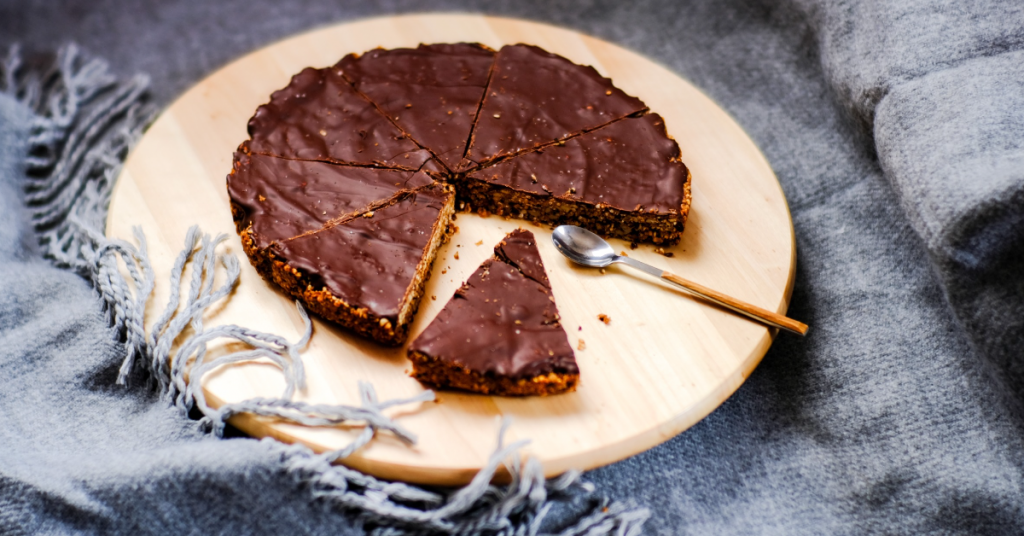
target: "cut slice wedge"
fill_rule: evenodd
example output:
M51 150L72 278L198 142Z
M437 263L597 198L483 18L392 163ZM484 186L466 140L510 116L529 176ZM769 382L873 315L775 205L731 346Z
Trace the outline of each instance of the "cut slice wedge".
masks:
M432 322L409 347L408 354L413 366L412 376L428 386L508 396L550 395L574 390L579 380L579 371L572 348L563 329L548 279L532 232L520 229L509 234L495 248L495 256L485 261L460 288Z
M454 203L454 193L449 185L434 183L417 189L400 193L388 205L329 224L317 231L274 243L266 252L266 262L253 263L266 279L273 281L290 294L302 300L312 311L361 335L388 345L399 345L405 341L410 323L417 309L438 248L449 236Z

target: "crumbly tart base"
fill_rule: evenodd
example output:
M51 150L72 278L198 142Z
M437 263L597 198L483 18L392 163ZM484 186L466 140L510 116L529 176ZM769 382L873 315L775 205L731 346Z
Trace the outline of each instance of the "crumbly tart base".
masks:
M414 366L410 376L429 386L437 388L462 390L481 394L505 396L543 396L559 394L574 391L579 381L579 373L551 371L539 375L516 378L478 372L449 361L435 358L415 350L409 352L409 358Z

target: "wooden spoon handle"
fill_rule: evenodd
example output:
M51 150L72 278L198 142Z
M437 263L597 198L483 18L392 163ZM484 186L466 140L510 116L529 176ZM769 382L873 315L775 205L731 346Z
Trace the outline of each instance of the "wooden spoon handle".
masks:
M802 336L806 334L809 327L805 324L782 315L733 298L664 270L660 275L661 278L675 284L700 297L761 322Z

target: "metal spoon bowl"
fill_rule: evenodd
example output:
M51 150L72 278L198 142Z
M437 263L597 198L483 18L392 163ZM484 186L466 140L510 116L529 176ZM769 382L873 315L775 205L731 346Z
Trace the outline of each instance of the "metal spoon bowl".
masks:
M569 225L561 225L553 231L552 239L557 250L571 261L584 266L601 268L616 263L622 263L682 288L691 294L762 323L792 332L802 336L806 334L807 325L760 307L738 300L666 271L660 270L652 266L627 256L617 255L609 243L594 233L580 227Z
M591 267L606 267L614 262L617 256L609 243L594 233L580 227L568 225L561 225L554 230L552 239L556 248L565 256L575 263Z

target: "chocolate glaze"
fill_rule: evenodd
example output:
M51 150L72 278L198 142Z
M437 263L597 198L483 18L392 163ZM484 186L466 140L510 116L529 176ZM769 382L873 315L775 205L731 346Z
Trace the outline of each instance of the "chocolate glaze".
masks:
M590 66L582 66L532 45L504 46L498 53L485 95L462 170L500 157L535 148L583 131L595 128L617 119L645 110L645 104L637 98L625 94Z
M234 203L244 211L243 218L236 222L239 232L250 226L258 248L268 247L271 243L293 237L319 228L328 221L366 210L374 203L387 199L400 191L432 183L430 177L421 172L335 165L321 162L292 160L256 154L249 154L241 151L234 154L234 172L227 177L228 192Z
M422 45L415 49L372 50L360 56L353 54L344 57L336 66L355 87L372 101L407 134L438 157L450 169L455 169L463 157L471 128L481 101L494 55L493 51L478 44L450 44Z
M270 102L260 106L249 122L248 129L251 139L249 146L252 152L296 159L317 160L365 165L376 165L416 170L430 157L430 153L420 148L397 128L368 101L352 88L335 68L320 69L306 68L292 78L288 86L273 93Z
M403 194L392 204L376 210L368 217L362 215L311 234L278 243L272 247L275 255L324 286L336 297L356 307L364 307L379 317L388 318L395 324L405 295L413 281L445 202L452 194L439 184L432 184Z
M544 286L550 291L551 286L537 248L534 235L529 231L522 229L516 229L505 237L494 249L495 257L505 263L515 267L525 276Z
M562 328L546 274L532 233L519 229L509 234L495 249L496 256L484 262L458 291L434 320L412 344L410 350L455 363L474 371L516 378L535 376L553 371L561 373L579 373L573 351Z
M687 178L687 169L681 161L678 144L667 136L662 116L652 113L639 117L630 117L570 139L561 144L512 158L470 174L469 178L541 195L551 195L564 199L604 205L629 211L641 208L646 212L678 213L684 196L684 188Z

